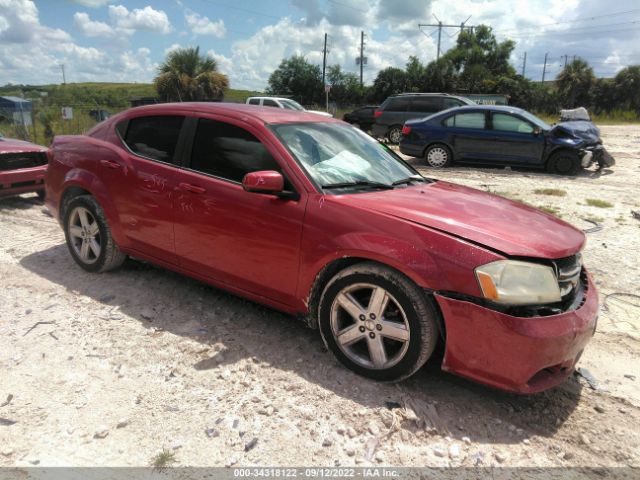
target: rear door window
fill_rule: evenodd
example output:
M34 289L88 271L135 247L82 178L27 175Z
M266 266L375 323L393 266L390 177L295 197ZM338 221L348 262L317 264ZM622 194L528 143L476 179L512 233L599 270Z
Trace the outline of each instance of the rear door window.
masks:
M480 129L484 129L486 126L485 114L482 112L470 112L468 113L463 113L455 115L449 117L444 121L444 125L450 127L461 128Z
M435 113L442 110L442 99L437 97L413 97L409 110L413 112L431 113Z
M275 107L279 107L278 102L277 104L274 100L268 99L264 99L263 102L263 106Z
M249 100L249 104L254 105L259 105L260 103L260 99L256 98L253 98Z
M280 167L263 144L252 134L243 128L223 122L206 119L199 119L192 151L190 167L193 170L236 182L241 182L245 174L256 171L267 170L281 171Z
M389 100L389 102L384 108L385 111L402 112L407 111L410 103L408 98L398 97Z
M180 133L184 120L184 116L149 116L129 119L128 126L123 140L130 150L134 153L144 157L168 163L174 163L174 156Z

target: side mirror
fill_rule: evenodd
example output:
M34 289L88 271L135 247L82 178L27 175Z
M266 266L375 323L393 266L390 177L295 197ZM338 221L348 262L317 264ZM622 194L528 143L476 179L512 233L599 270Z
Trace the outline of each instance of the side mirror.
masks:
M541 133L541 129L537 127L533 129L533 135L535 136L539 136Z
M273 171L257 171L248 173L247 172L242 181L242 185L245 191L249 192L271 194L279 194L283 192L284 186L284 178L279 172Z

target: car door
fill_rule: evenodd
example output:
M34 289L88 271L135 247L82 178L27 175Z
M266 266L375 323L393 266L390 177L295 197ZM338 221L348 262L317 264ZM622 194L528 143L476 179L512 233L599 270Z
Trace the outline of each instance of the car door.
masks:
M110 196L118 213L120 222L124 227L125 234L132 248L146 255L171 263L176 263L173 225L174 221L172 205L176 186L176 174L179 169L176 161L184 117L172 115L138 117L123 121L116 127L124 145L125 164L113 160L101 160L100 167Z
M306 198L306 194L296 196L283 160L262 133L242 122L211 116L192 120L194 132L190 152L186 152L185 167L179 174L175 225L176 249L183 267L228 285L286 304L292 304L297 285L301 237ZM276 169L285 175L285 188L293 193L287 199L271 195L246 192L240 183L247 172Z
M493 134L493 138L496 148L496 152L502 162L511 164L538 165L542 164L542 157L545 143L544 136L538 129L537 133L534 125L526 120L510 113L502 112L491 112L491 127Z
M447 130L456 160L479 160L488 162L492 162L496 160L494 148L491 142L491 133L487 128L486 112L482 111L466 111L460 113L454 114L448 117L443 121L443 125Z

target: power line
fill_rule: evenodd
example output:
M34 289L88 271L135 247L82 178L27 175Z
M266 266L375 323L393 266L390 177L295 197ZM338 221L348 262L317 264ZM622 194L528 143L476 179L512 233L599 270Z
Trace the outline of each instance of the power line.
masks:
M419 30L422 31L422 27L436 27L438 32L437 51L437 55L436 60L438 60L440 56L441 48L441 37L443 28L459 28L461 33L464 31L466 22L472 17L470 16L463 22L459 25L455 25L445 24L436 17L435 14L432 14L438 23L436 24L418 24ZM472 31L475 26L467 26L466 28Z
M579 17L575 19L565 21L543 24L533 26L524 30L538 29L541 27L573 23L577 22L594 20L596 19L609 17L623 15L636 12L640 12L640 8L626 11L594 16L590 17ZM505 31L519 31L522 29L510 29Z
M526 36L533 34L543 34L545 35L559 33L567 33L577 31L588 30L593 31L594 29L618 26L623 25L628 25L640 23L640 20L632 20L634 21L629 21L605 24L593 25L577 27L573 27L564 29L544 30L541 33L539 28L535 29L515 30L500 30L497 32L504 32L497 35L499 36L522 36L523 33ZM505 32L514 31L519 33L512 35Z

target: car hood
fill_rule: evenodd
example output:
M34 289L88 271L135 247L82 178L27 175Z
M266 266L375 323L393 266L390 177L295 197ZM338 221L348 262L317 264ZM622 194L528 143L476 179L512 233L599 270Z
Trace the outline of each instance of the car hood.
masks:
M555 135L568 135L576 137L591 143L596 143L600 141L600 131L591 121L572 121L562 122L554 126L551 131Z
M585 236L583 232L556 217L520 203L474 189L441 181L404 188L366 193L345 195L334 197L337 201L345 202L355 207L382 213L457 236L511 256L518 256L551 259L563 258L574 254L581 250L585 242Z
M46 151L47 147L16 139L6 138L2 138L0 141L0 153L11 153L34 152L39 152Z

